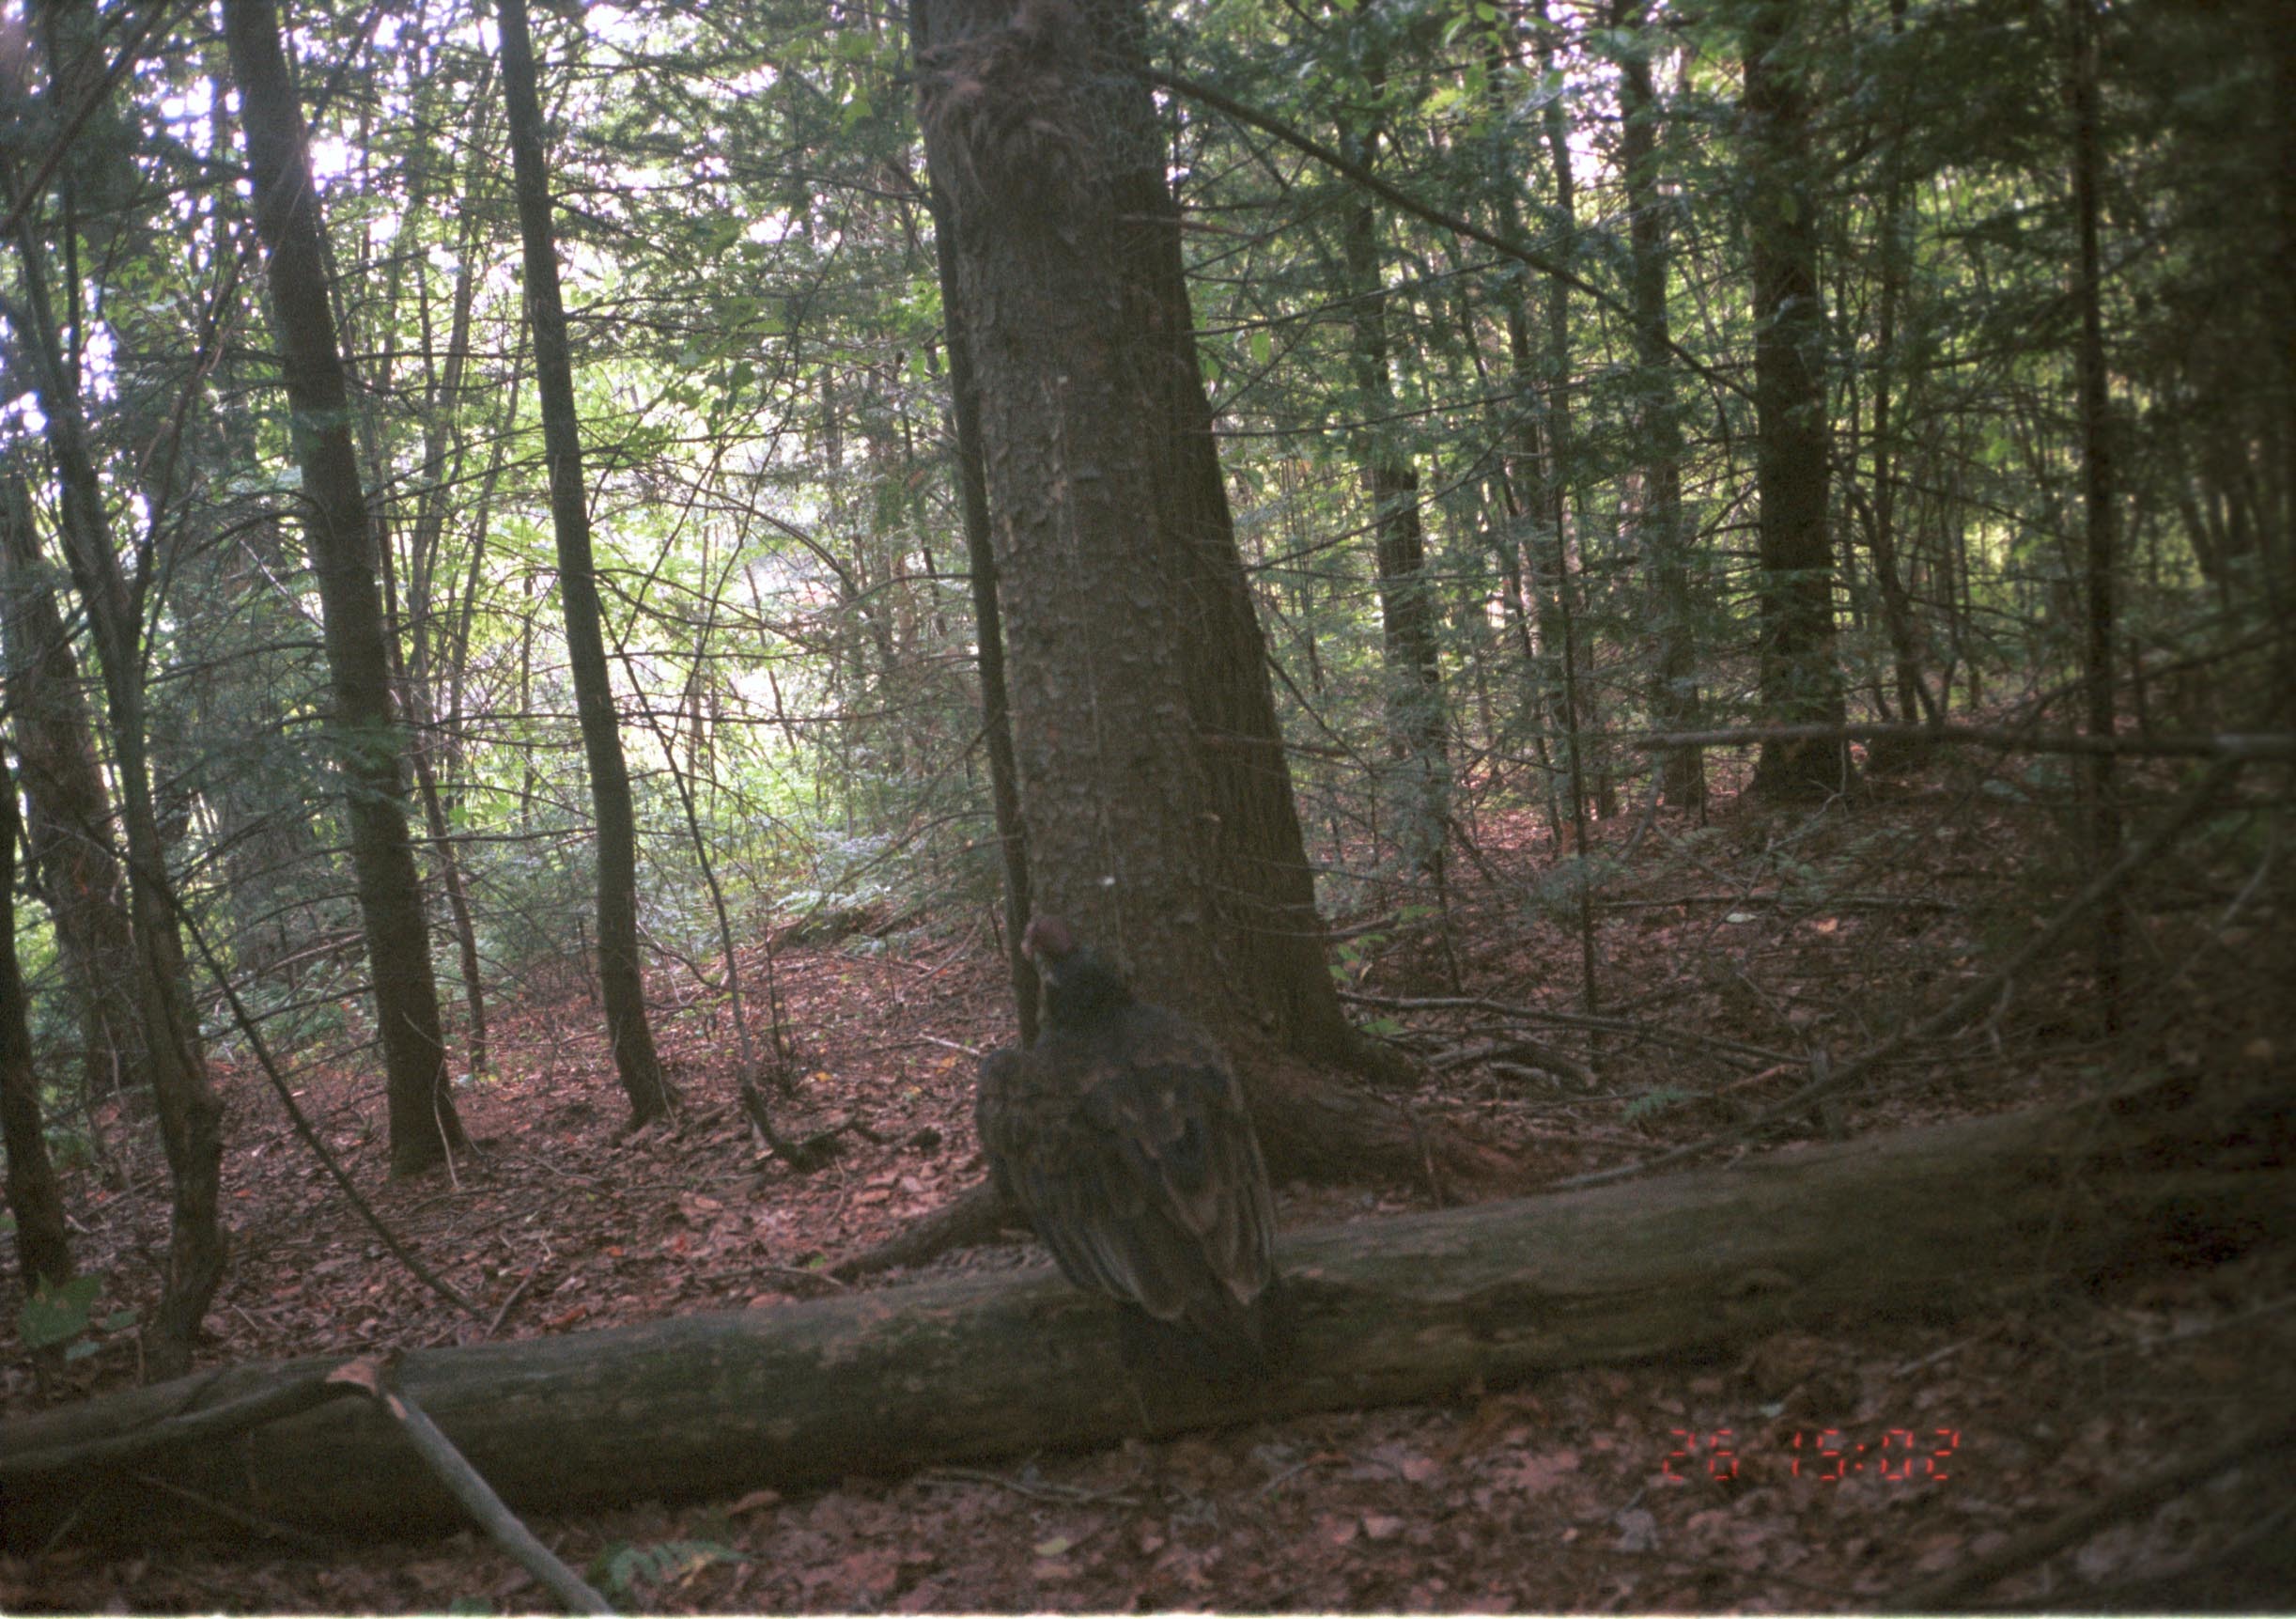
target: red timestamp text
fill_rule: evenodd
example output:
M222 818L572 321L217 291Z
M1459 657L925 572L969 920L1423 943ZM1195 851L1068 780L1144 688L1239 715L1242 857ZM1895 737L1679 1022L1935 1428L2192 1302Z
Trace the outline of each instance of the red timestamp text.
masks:
M1953 1428L1788 1429L1763 1436L1748 1447L1733 1429L1696 1430L1677 1427L1668 1430L1674 1443L1661 1462L1660 1481L1731 1483L1757 1475L1834 1484L1863 1476L1892 1483L1941 1485L1951 1478L1953 1462L1962 1443L1962 1431Z

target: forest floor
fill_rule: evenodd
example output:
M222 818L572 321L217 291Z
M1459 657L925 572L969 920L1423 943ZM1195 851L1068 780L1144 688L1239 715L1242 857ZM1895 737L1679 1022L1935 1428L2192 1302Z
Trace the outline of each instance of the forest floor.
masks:
M847 1481L821 1491L535 1518L533 1529L628 1611L1869 1611L2296 1406L2296 1245L2283 1238L2215 1264L2047 1292L1948 1328L1860 1327L1778 1335L1721 1362L1590 1368L1438 1404L1307 1417L1118 1448ZM852 1124L830 1166L800 1175L761 1151L734 1100L735 1035L690 978L658 980L659 1040L688 1107L677 1125L627 1132L595 1005L581 993L497 1009L495 1072L457 1095L480 1155L449 1175L384 1181L380 1082L366 1066L301 1070L298 1092L388 1223L480 1307L467 1318L398 1267L338 1196L250 1065L221 1061L232 1255L202 1364L571 1332L702 1311L766 1309L830 1289L826 1262L888 1237L980 1178L970 1112L974 1053L1012 1038L1009 995L986 924L783 946L771 973L799 1062L779 1122L786 1133ZM2084 880L2069 817L2009 776L1939 771L1844 815L1717 802L1702 826L1671 815L1603 823L1595 948L1607 1014L1767 1049L1854 1054L1987 971ZM1916 1048L1842 1097L1830 1129L1857 1134L2070 1098L2169 1065L2284 1082L2296 1062L2296 899L2265 816L2222 817L2163 861L2135 895L2121 1034L2102 1035L2085 946L2019 976L1982 1024ZM1457 1054L1525 1031L1554 1046L1576 1036L1489 1012L1364 1002L1422 1060L1412 1104L1513 1155L1525 1191L1708 1138L1807 1079L1802 1066L1681 1056L1643 1042L1568 1047L1596 1084L1543 1072L1519 1048L1479 1065ZM329 1543L219 1521L187 1502L181 1522L132 1554L71 1545L0 1559L0 1611L544 1610L548 1595L475 1531L423 1542ZM1405 1002L1463 995L1531 1011L1582 1006L1575 907L1556 900L1543 820L1484 809L1455 873L1447 949L1432 915L1351 927L1337 958L1353 993ZM2253 1458L2106 1521L1982 1592L1981 1600L2073 1608L2192 1606L2209 1588L2145 1582L2296 1532L2287 1453ZM67 1168L81 1266L108 1277L103 1311L151 1305L167 1222L163 1167L147 1124L104 1113L112 1183L91 1160ZM0 1363L0 1416L133 1383L132 1331L66 1366L35 1368L10 1335ZM1428 1206L1425 1186L1279 1187L1279 1220L1293 1229ZM865 1283L1045 1261L1016 1239ZM1851 1471L1854 1444L1895 1429L1920 1436L1920 1465ZM2234 1580L2213 1598L2236 1607L2286 1606ZM1365 891L1362 924L1397 899Z

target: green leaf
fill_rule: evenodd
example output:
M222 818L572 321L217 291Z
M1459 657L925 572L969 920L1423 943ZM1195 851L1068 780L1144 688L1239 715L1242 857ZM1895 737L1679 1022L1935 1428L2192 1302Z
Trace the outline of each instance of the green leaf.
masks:
M90 1312L103 1284L101 1275L85 1275L52 1289L43 1287L23 1302L19 1311L19 1330L26 1347L35 1349L64 1343L82 1334L88 1327Z
M620 1541L609 1547L592 1565L592 1578L611 1595L626 1598L635 1596L641 1586L661 1584L699 1567L717 1563L741 1564L750 1561L746 1555L720 1543L703 1540L673 1540L642 1547Z
M1628 1122L1635 1122L1668 1112L1680 1105L1696 1099L1696 1094L1677 1086L1662 1084L1654 1087L1630 1101L1622 1111L1621 1116Z
M1273 350L1272 336L1265 328L1253 330L1249 340L1251 356L1255 364L1264 366L1271 362Z

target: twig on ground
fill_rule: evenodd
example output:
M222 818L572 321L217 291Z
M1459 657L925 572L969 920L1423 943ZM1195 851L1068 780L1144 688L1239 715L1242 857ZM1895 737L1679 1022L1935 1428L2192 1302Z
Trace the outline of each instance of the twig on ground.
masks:
M347 1200L408 1271L440 1297L474 1319L477 1308L408 1248L359 1191L349 1174L326 1145L296 1100L293 1092L279 1070L255 1020L245 1006L197 923L161 873L154 885L226 1001L234 1020L298 1134L328 1172Z
M489 1339L499 1332L511 1312L532 1288L542 1271L543 1266L538 1263L532 1267L497 1311L482 1336Z
M1139 1498L1116 1491L1090 1490L1041 1480L1032 1483L1010 1478L985 1470L944 1465L917 1475L921 1483L987 1484L1031 1499L1073 1503L1111 1503L1136 1507L1143 1503Z
M428 1466L489 1534L551 1593L569 1612L613 1614L611 1605L543 1545L511 1511L412 1399L396 1387L388 1359L364 1358L335 1369L330 1378L366 1394L398 1424Z
M1425 1059L1430 1071L1439 1073L1472 1066L1488 1065L1496 1071L1503 1067L1520 1073L1539 1070L1571 1080L1585 1090L1599 1088L1598 1077L1583 1062L1542 1043L1516 1036L1483 1040L1442 1051Z
M128 1476L137 1483L193 1503L206 1511L254 1533L312 1550L334 1551L334 1545L323 1536L271 1520L170 1482L140 1472L131 1472Z
M57 1470L123 1462L163 1447L194 1442L209 1442L328 1403L348 1391L329 1387L323 1376L314 1376L287 1385L201 1410L184 1410L142 1427L92 1441L30 1452L0 1460L0 1479ZM184 1403L196 1398L214 1383L213 1377L203 1378Z
M1740 1063L1799 1064L1800 1058L1793 1053L1616 1017L1559 1012L1471 996L1398 997L1340 989L1339 998L1343 1002L1405 1011L1459 1009L1483 1011L1506 1019L1623 1036L1696 1051Z
M2296 1408L2187 1460L2168 1466L2017 1537L1999 1549L1935 1580L1917 1585L1888 1605L1896 1611L1941 1611L1963 1606L1967 1597L2067 1548L2087 1540L2109 1524L2152 1509L2254 1455L2296 1445Z

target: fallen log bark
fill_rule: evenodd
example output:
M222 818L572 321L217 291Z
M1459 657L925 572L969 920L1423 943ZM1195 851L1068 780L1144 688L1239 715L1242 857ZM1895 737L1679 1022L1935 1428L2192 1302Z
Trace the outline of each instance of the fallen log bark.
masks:
M811 1483L1299 1412L1442 1397L1566 1366L1721 1352L1785 1327L1860 1319L1951 1318L2067 1279L2091 1279L2161 1256L2212 1262L2284 1229L2292 1125L2280 1099L2180 1079L2098 1101L1772 1155L1725 1169L1305 1233L1280 1245L1297 1296L1297 1354L1288 1376L1239 1390L1126 1374L1110 1309L1043 1273L940 1282L553 1338L407 1354L401 1383L507 1502L521 1512ZM63 1528L142 1538L190 1517L180 1491L285 1524L403 1533L456 1521L455 1504L389 1423L360 1402L330 1402L220 1440L210 1425L167 1429L213 1408L310 1383L333 1362L242 1366L105 1397L0 1426L0 1547L40 1545ZM148 1429L156 1448L124 1454Z

